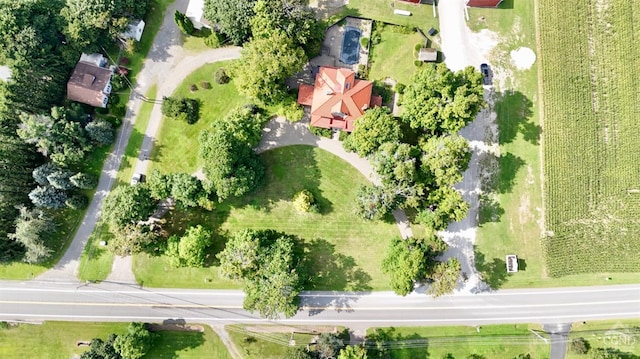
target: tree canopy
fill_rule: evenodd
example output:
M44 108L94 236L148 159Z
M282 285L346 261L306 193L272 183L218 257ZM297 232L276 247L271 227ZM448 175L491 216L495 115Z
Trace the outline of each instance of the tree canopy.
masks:
M320 23L316 20L314 11L299 0L257 0L254 9L254 15L250 20L252 34L254 38L268 38L272 36L274 32L281 31L288 37L293 39L294 44L303 48L308 57L312 57L319 53L320 48L324 35L324 30Z
M52 251L46 243L55 228L52 218L39 209L30 210L23 206L19 208L19 215L16 221L16 226L15 233L9 234L9 239L14 240L20 243L25 247L26 251L23 260L28 263L39 263L49 258Z
M297 237L271 230L243 230L235 233L228 241L224 250L217 255L220 262L220 270L222 275L231 279L238 279L243 281L245 294L244 308L251 311L257 310L261 316L272 319L278 318L282 314L289 318L298 311L297 301L305 276L300 254L296 247Z
M146 327L145 323L132 322L128 327L126 334L117 336L113 344L113 346L117 352L121 355L123 359L139 359L145 356L153 344L153 335Z
M478 113L486 104L483 97L482 76L475 68L469 67L455 73L448 69L444 63L424 66L415 73L410 84L406 86L403 96L403 110L402 117L405 122L409 123L412 128L421 129L432 134L454 133L466 126L469 122L473 121Z
M255 0L205 0L204 13L205 18L216 24L222 33L229 37L230 41L235 45L240 45L248 39L251 35L251 27L250 23L254 13Z
M255 114L245 109L236 109L230 113L228 117L220 121L214 122L211 128L201 132L199 140L200 144L200 156L204 161L203 169L207 179L204 184L207 190L217 195L221 200L233 196L239 197L255 189L264 176L264 165L261 158L256 154L253 148L259 141L261 135L263 116Z
M427 293L437 297L451 292L456 289L457 284L460 277L461 265L457 258L451 258L446 262L438 262L427 276L432 280Z
M182 237L173 236L169 238L168 245L167 254L172 260L174 266L178 267L182 266L191 267L203 267L207 254L206 250L211 244L212 232L199 225L188 228Z
M295 45L291 38L281 31L274 31L269 38L255 38L246 44L241 51L241 57L232 68L232 76L240 94L264 103L275 103L287 93L284 84L284 79L301 70L307 59L303 50Z
M459 135L452 135L450 136L431 137L422 144L422 155L421 159L422 169L433 181L438 186L451 186L461 181L463 177L463 172L467 169L471 156L471 151L468 141Z
M105 198L102 207L102 218L108 223L115 228L123 228L129 224L136 224L138 221L145 220L153 213L156 207L155 201L151 198L149 190L144 184L140 184L133 186L118 186Z
M402 132L399 124L393 116L389 114L388 109L381 107L376 107L366 111L355 123L355 130L342 142L345 149L352 152L356 152L360 157L367 157L374 153L383 144L387 142L398 142L402 137Z

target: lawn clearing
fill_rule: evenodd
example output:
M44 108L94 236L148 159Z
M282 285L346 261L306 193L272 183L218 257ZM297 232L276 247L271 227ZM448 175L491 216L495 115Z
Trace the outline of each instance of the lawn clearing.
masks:
M283 358L290 344L290 340L294 340L296 346L304 346L310 343L319 333L326 332L332 333L344 329L340 327L319 326L309 327L291 326L247 325L227 325L225 328L229 334L230 338L243 355L245 359L279 359Z
M179 96L197 99L201 101L200 118L196 123L191 125L181 121L167 119L163 119L151 153L151 159L150 170L157 169L164 173L173 173L178 172L193 173L200 167L198 163L198 152L199 144L198 139L200 131L210 126L212 122L222 118L233 108L246 104L249 100L239 95L233 82L221 85L214 82L213 75L218 68L229 68L231 61L226 61L205 65L188 76L176 90L172 96ZM203 89L199 86L201 81L206 81L210 83L212 89ZM191 93L188 87L192 84L198 85L198 91Z
M415 45L419 43L424 44L424 39L416 32L412 34L404 34L392 31L391 26L385 26L380 30L381 38L380 44L372 45L369 61L369 79L374 80L383 80L388 77L406 85L410 83L411 77L417 69L414 63L416 59L413 53Z
M308 244L309 254L313 259L314 285L308 289L321 290L389 290L388 279L380 270L380 265L390 239L400 234L394 222L368 222L358 219L353 212L355 190L359 185L368 183L366 178L343 160L325 151L309 146L290 146L262 153L267 169L265 185L241 200L223 202L211 213L200 210L184 211L173 211L168 218L168 232L182 234L187 226L199 223L221 231L231 232L247 228L258 229L273 229L300 236ZM237 288L238 284L225 281L219 278L217 265L206 268L172 268L164 257L137 255L133 266L138 282L148 286L212 288ZM294 194L303 189L307 189L313 193L320 206L320 214L301 214L296 212L291 203ZM211 252L211 256L223 248L223 239L215 239L216 244Z
M45 322L41 325L20 324L19 326L6 329L0 329L0 355L3 359L24 358L27 352L29 358L49 359L70 358L87 350L89 347L79 347L75 344L79 341L89 341L93 338L100 338L104 340L110 333L123 334L127 332L128 323ZM159 331L152 350L147 354L147 358L215 358L226 359L230 357L224 345L217 336L208 326L204 326L204 332Z
M431 27L438 28L438 20L434 15L434 8L430 5L416 5L390 0L350 0L340 13L331 17L329 23L334 22L345 16L352 16L366 18L381 21L388 23L420 28L426 33ZM408 10L413 14L410 16L400 16L393 13L394 9Z
M558 277L573 274L605 272L640 272L640 262L636 256L640 251L640 164L638 160L638 141L640 130L638 123L638 80L634 70L640 68L640 54L634 44L639 38L634 17L640 10L640 3L621 0L589 1L579 8L566 3L549 0L540 0L537 19L540 29L544 120L544 153L546 237L543 241L549 275Z
M542 332L539 325L516 324L516 325L485 325L478 327L452 326L440 327L402 327L380 328L384 333L382 337L385 342L385 347L389 348L389 357L394 359L445 358L448 353L457 358L466 358L473 353L486 358L512 358L519 354L530 353L532 358L548 358L550 349L548 345L533 334L530 330L535 330L543 336L548 337L546 333ZM372 336L374 329L367 329L367 340L373 340ZM371 341L369 346L374 347L376 341Z
M635 354L640 353L640 320L637 319L633 320L590 321L586 322L573 323L569 338L571 340L578 338L584 338L588 343L591 349L600 348L613 348L629 355L628 358L636 358ZM575 353L568 349L566 359L578 359L586 357Z
M83 251L78 270L78 279L85 281L101 281L106 279L112 270L114 255L106 246L99 245L101 241L109 242L113 238L113 234L109 232L107 223L99 222L92 233Z

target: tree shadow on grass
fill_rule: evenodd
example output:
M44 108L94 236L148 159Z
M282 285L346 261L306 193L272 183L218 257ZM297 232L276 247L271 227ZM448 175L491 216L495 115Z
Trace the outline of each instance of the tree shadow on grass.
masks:
M517 136L519 132L527 142L538 145L542 129L530 119L533 115L532 106L532 101L519 91L507 91L496 101L495 108L499 130L499 142L502 144L511 143Z
M176 359L181 357L180 352L184 352L185 350L194 349L204 345L205 341L205 336L203 332L197 331L171 330L161 330L154 332L156 336L151 351L145 356L160 359Z
M492 222L498 222L505 212L498 200L498 195L511 192L516 183L516 177L518 172L526 163L523 159L511 153L506 152L498 157L492 153L484 153L479 161L482 168L481 177L481 186L482 192L479 197L479 203L478 224L481 225Z
M315 157L314 146L288 146L267 151L260 155L265 162L265 177L260 187L244 198L230 200L229 204L235 206L251 206L268 212L274 208L280 201L291 202L296 193L306 189L313 194L319 214L329 214L333 209L332 203L324 196L320 187L322 174Z
M301 249L304 253L302 267L308 275L304 288L308 290L328 289L334 291L346 291L352 293L343 293L339 296L329 297L314 295L307 295L302 299L301 306L308 310L310 316L317 315L329 307L339 312L344 311L351 311L350 303L358 300L359 296L372 289L369 285L371 276L358 267L353 257L335 252L335 245L323 239L316 239L301 242Z
M504 259L500 258L494 258L488 261L485 254L479 251L478 250L477 246L474 246L474 251L476 268L481 275L484 282L493 290L498 289L508 280L508 274L506 271L506 264Z
M415 359L430 358L428 351L429 343L429 339L415 333L404 335L397 332L393 326L388 328L377 328L367 335L364 346L368 349L367 354L372 358L387 358L392 356L395 358L410 358Z

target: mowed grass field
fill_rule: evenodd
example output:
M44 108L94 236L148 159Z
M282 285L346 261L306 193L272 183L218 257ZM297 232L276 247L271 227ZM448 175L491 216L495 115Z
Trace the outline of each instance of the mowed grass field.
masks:
M182 234L189 225L201 224L218 232L211 249L209 266L204 268L172 268L165 256L136 255L133 267L137 281L145 286L215 288L238 288L239 284L220 278L215 254L224 248L225 234L244 229L273 229L298 236L304 241L306 254L312 261L313 284L307 289L320 290L389 290L388 279L380 270L381 262L389 242L394 237L400 235L394 222L369 222L358 219L353 210L356 189L368 180L348 163L338 157L323 150L309 146L289 146L265 152L261 155L266 164L266 179L264 185L254 192L240 199L221 202L213 212L207 212L199 209L186 211L179 210L171 211L167 218L167 230L171 233ZM319 207L319 213L298 213L293 207L291 201L295 193L305 188L313 193Z
M30 358L48 359L73 358L88 350L87 346L77 346L77 341L89 341L93 338L100 338L105 340L110 333L126 334L128 323L54 322L46 322L40 325L22 324L18 326L0 330L0 358L7 359ZM208 326L204 326L204 332L190 331L158 331L151 350L147 354L145 358L163 359L196 358L213 358L226 359L231 358L226 348L218 336Z
M637 72L640 67L640 51L636 45L640 38L640 3L636 1L616 0L586 0L577 7L573 3L550 0L539 0L538 22L540 34L540 53L543 102L543 126L545 214L547 234L543 241L543 248L546 255L548 274L552 276L600 272L640 272L640 167L639 82Z

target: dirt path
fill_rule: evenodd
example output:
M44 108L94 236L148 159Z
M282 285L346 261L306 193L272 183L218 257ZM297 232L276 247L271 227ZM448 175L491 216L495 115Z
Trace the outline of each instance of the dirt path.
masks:
M467 170L464 174L463 181L456 186L470 206L469 212L466 218L459 222L450 224L446 230L441 232L442 238L450 245L449 250L445 253L444 258L456 257L461 261L462 270L469 279L459 287L459 292L476 292L486 290L487 286L483 283L475 267L474 253L479 209L478 195L480 191L480 158L484 153L496 151L496 147L486 143L487 132L497 136L497 129L495 125L496 115L493 109L494 96L491 88L485 86L485 100L490 104L489 108L481 111L473 122L460 131L460 135L469 140L472 151L472 156ZM479 33L474 33L467 27L465 19L465 0L449 0L439 2L438 7L442 48L447 66L454 71L462 69L467 66L477 67L482 63L488 62L486 57L497 43L497 37L488 30L484 30Z
M230 337L228 333L223 326L217 325L209 325L215 333L216 333L227 348L232 358L237 359L244 359L240 351L233 342Z

